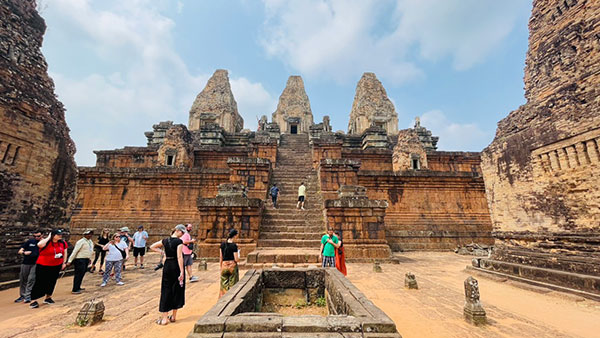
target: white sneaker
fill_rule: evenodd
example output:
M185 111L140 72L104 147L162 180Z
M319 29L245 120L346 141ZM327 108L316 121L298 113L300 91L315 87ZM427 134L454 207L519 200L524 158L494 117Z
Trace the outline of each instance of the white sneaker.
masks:
M121 280L120 282L118 282L115 284L121 286L125 284L125 282L124 284Z
M106 283L103 283L99 286L104 287L106 286Z
M199 280L200 279L196 276L192 276L189 281L192 282L198 282Z
M305 210L306 209L302 207L301 210Z

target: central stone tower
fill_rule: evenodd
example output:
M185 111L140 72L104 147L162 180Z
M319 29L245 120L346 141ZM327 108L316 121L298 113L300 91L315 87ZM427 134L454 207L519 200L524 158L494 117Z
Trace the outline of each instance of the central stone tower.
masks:
M374 73L365 72L357 84L355 96L349 120L348 129L348 134L361 134L367 129L372 126L376 126L386 131L387 135L396 135L398 132L398 117L393 104L388 97L385 89Z
M296 134L303 133L308 133L310 128L313 124L313 117L308 97L305 91L303 81L300 76L290 76L288 80L285 88L280 96L278 105L276 110L272 115L272 121L279 125L282 133Z

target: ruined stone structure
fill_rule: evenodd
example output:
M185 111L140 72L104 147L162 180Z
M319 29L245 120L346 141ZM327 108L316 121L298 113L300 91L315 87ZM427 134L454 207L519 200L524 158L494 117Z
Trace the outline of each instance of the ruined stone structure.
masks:
M220 126L227 132L232 133L241 131L243 127L243 119L239 114L237 108L237 104L233 96L229 82L228 73L226 70L218 69L208 81L206 86L203 91L199 93L191 108L188 125L190 130L199 130L200 128L209 124L216 124Z
M530 34L524 81L527 103L499 122L495 140L484 150L482 166L496 241L496 249L491 259L480 261L481 267L508 274L592 293L600 294L600 192L598 185L600 174L600 28L600 5L599 1L573 0L561 1L535 0L529 24Z
M333 133L327 115L320 124L314 124L308 98L300 77L290 76L271 123L263 116L256 132L231 132L217 121L188 127L167 121L156 124L147 134L147 147L129 147L107 151L97 151L97 165L91 168L79 167L79 192L72 222L73 233L78 233L87 228L117 227L144 224L153 240L166 235L175 223L191 223L195 225L199 257L218 258L218 243L223 240L230 227L240 230L241 255L250 267L277 264L314 264L318 262L320 238L328 225L341 232L345 246L347 259L356 261L389 260L392 250L450 250L469 243L492 244L491 227L477 153L439 152L435 150L437 138L419 124L398 134L395 112L380 83L370 74L362 78L355 104L356 110L370 116L387 116L388 125L373 124L356 134ZM307 187L306 211L296 210L297 190L302 181ZM218 70L206 88L229 88L225 74ZM266 192L274 182L280 189L279 208L274 209ZM200 93L194 107L210 106L205 100L214 100ZM236 102L227 90L226 102ZM376 100L376 105L368 105L368 99Z
M272 119L274 123L278 124L282 132L291 134L304 133L308 133L310 128L313 124L313 118L309 100L304 88L303 79L299 76L290 76L288 80L285 88L280 96L278 105L276 110L272 115Z
M44 20L38 15L33 0L5 0L0 3L0 85L0 179L0 281L17 278L21 259L16 254L20 245L34 230L41 229L45 231L56 227L68 227L72 202L75 196L76 168L73 157L75 149L66 124L63 107L54 94L54 85L47 73L47 64L40 50L46 26Z
M398 118L395 109L386 92L382 84L376 77L374 73L364 73L357 85L354 101L351 111L348 127L348 134L361 134L367 129L372 126L376 126L382 129L389 135L395 135L398 131Z

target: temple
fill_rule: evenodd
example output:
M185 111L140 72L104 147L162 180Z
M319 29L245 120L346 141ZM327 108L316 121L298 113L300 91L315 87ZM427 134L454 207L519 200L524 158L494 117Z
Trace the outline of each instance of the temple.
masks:
M193 223L200 241L197 254L201 257L218 258L218 246L230 227L240 230L240 247L247 264L294 263L317 263L320 237L328 225L341 231L349 260L391 259L393 251L424 250L448 250L471 243L492 244L491 225L478 153L436 151L437 139L417 120L413 128L398 131L398 116L380 81L371 73L365 73L358 83L348 133L332 132L328 116L319 123L314 123L309 100L301 76L290 76L271 121L262 116L257 131L244 130L225 70L217 70L192 105L188 127L168 121L158 123L146 134L148 146L96 151L97 162L95 167L79 167L78 194L73 212L71 231L76 235L84 229L144 225L153 239L166 236L175 223ZM281 188L280 208L274 210L267 198L267 191L274 182ZM306 211L296 210L296 190L302 181L307 187Z

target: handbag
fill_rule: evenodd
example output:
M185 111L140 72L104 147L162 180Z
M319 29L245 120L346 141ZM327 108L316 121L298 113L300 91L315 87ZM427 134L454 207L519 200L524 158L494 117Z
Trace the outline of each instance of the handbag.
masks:
M118 246L114 245L117 250L121 253L123 259L127 258L126 257L126 253L125 251L120 249Z

